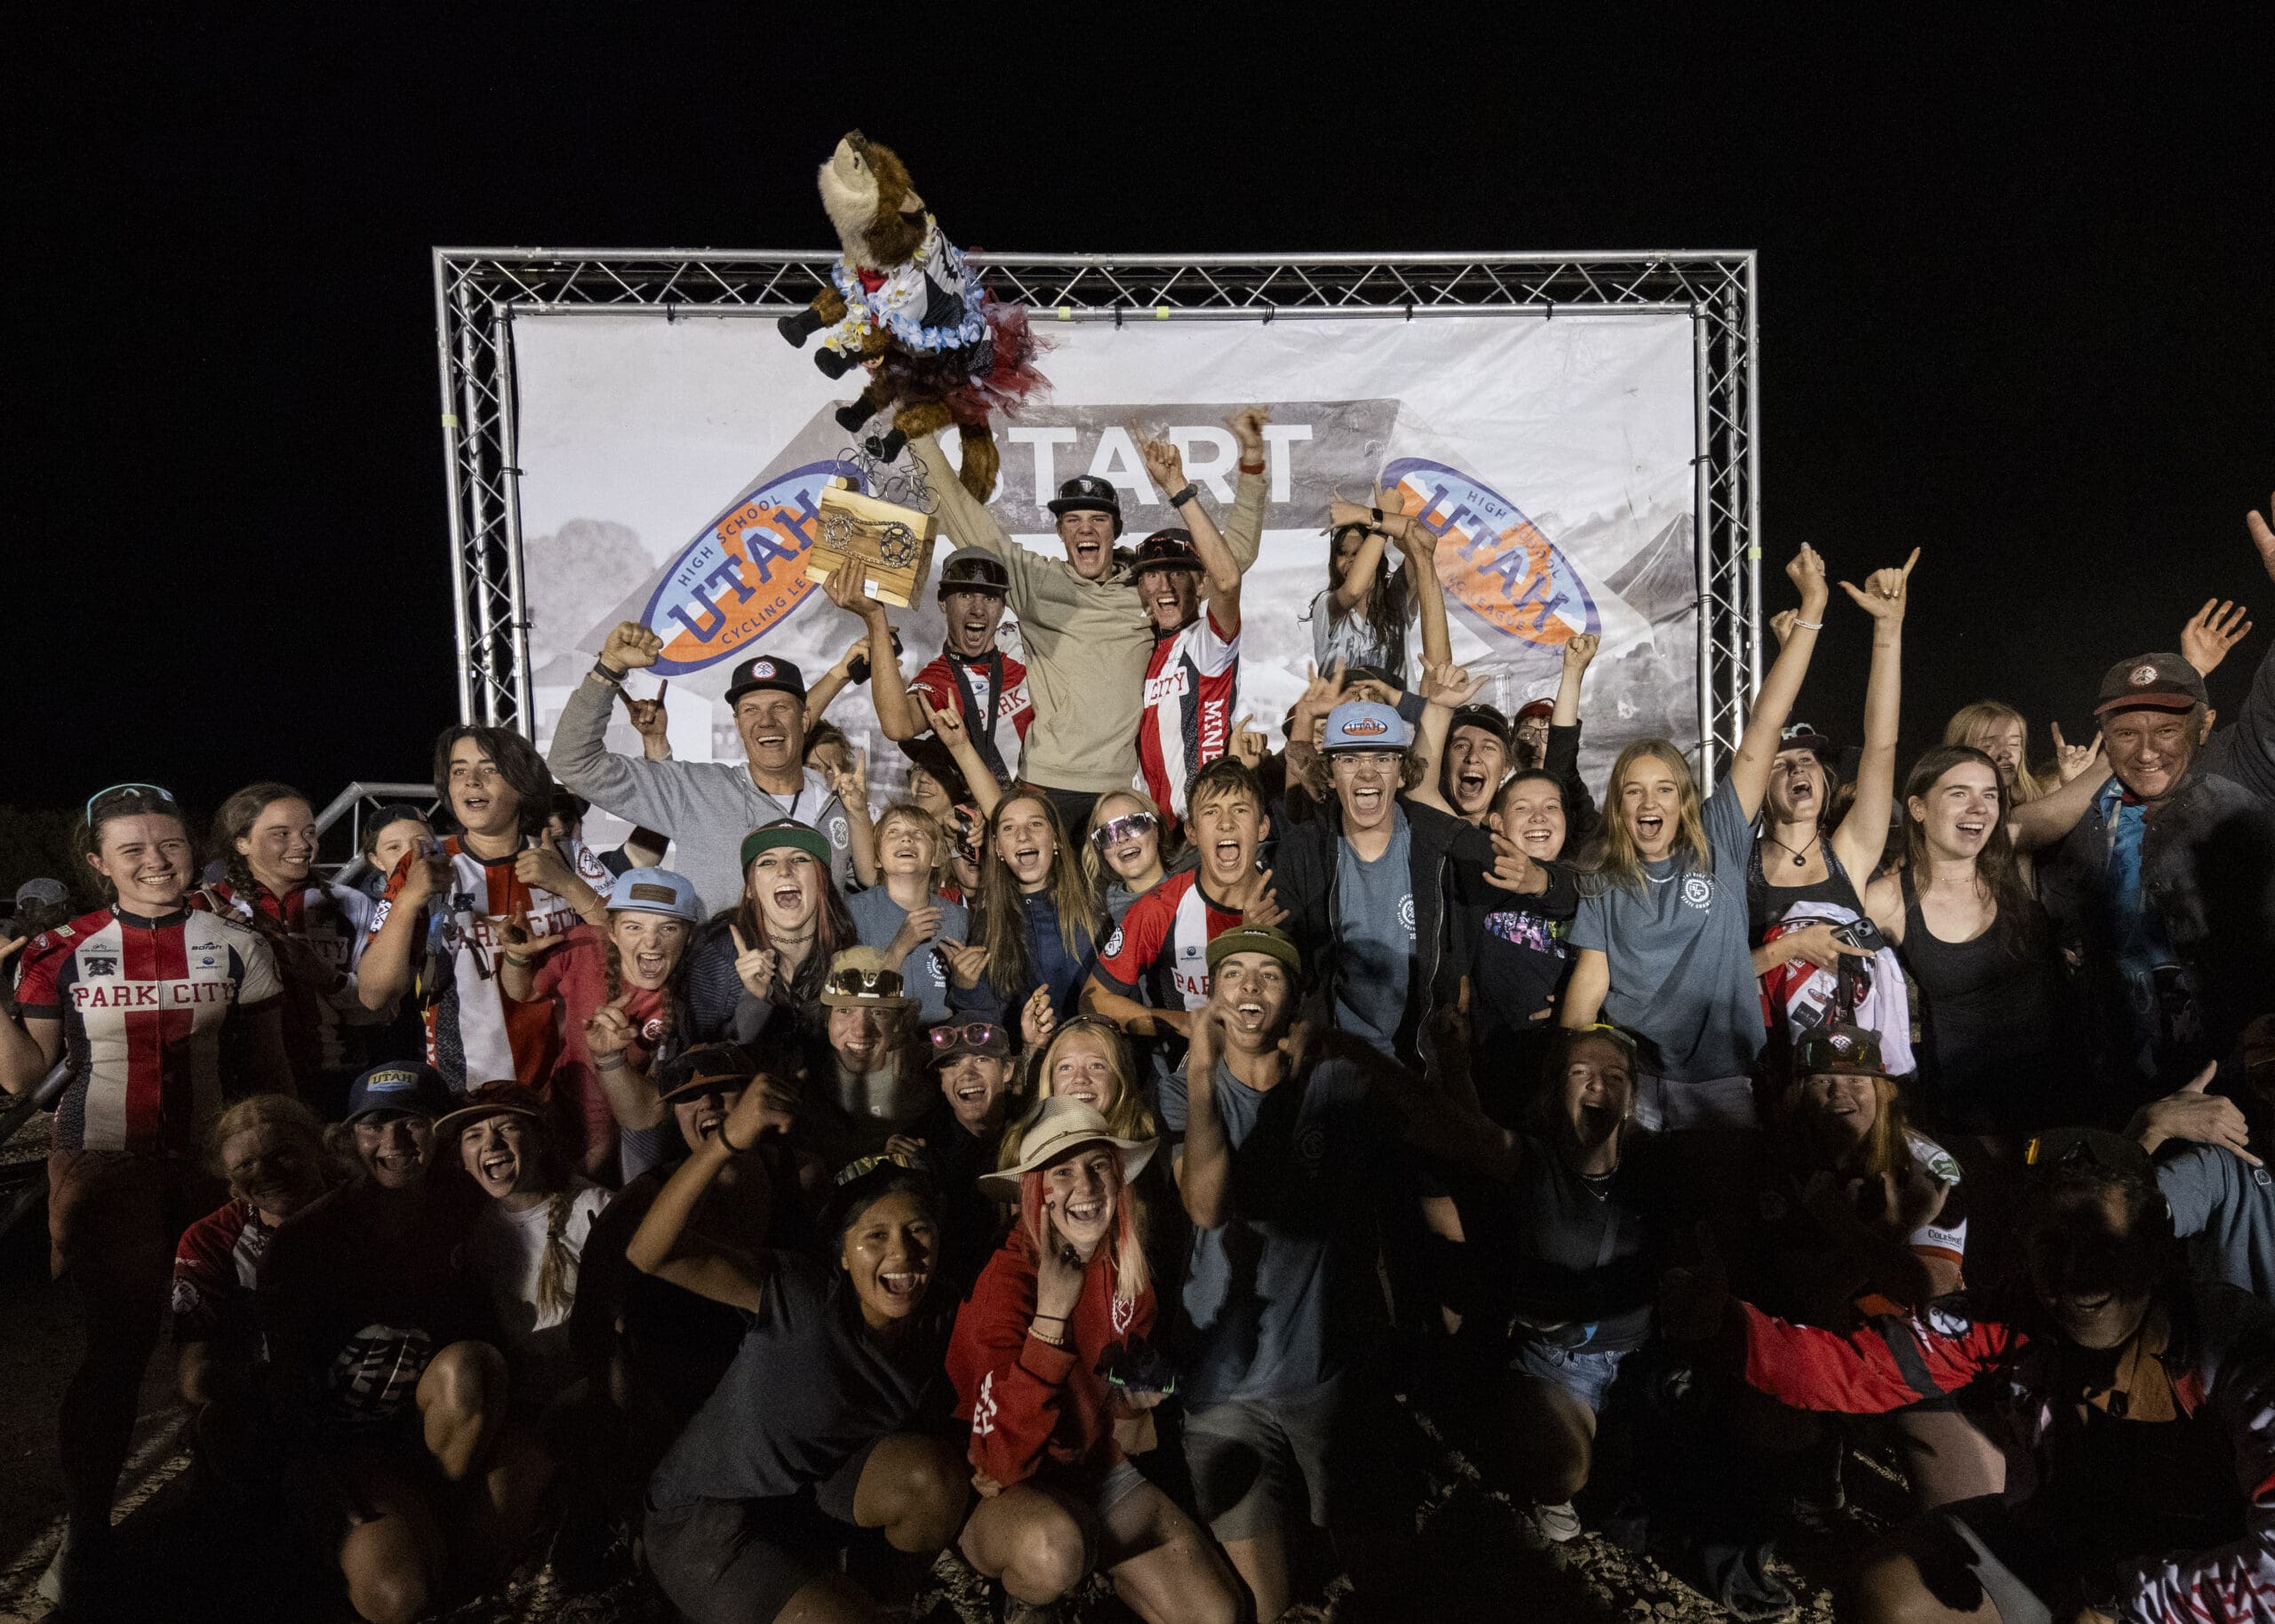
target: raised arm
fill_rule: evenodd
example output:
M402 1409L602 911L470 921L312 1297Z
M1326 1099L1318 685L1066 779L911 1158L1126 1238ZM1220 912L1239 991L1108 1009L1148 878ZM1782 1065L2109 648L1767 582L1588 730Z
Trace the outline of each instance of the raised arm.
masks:
M1442 798L1438 768L1454 711L1471 701L1482 688L1484 680L1447 662L1426 665L1417 691L1426 703L1414 746L1422 768L1420 783L1408 793L1408 799L1456 816L1461 816Z
M719 1133L690 1155L667 1182L626 1248L627 1260L636 1269L712 1300L754 1313L761 1309L767 1268L763 1227L745 1238L746 1248L730 1252L694 1239L686 1231L702 1198L730 1159L739 1158L737 1177L759 1181L762 1198L767 1174L762 1158L749 1154L763 1134L787 1132L794 1118L794 1106L763 1076L746 1087ZM747 1209L765 1214L770 1203L759 1198Z
M962 774L981 818L990 817L1003 792L972 743L960 710L953 705L944 711L934 708L925 694L918 690L911 696L926 728L945 744Z
M2070 833L2111 777L2098 736L2091 747L2068 745L2056 721L2050 728L2064 780L2060 787L2032 802L2009 807L2008 821L2009 838L2017 851L2029 851L2057 843Z
M446 894L451 879L447 857L412 851L390 881L373 931L358 964L357 995L366 1010L383 1011L413 985L415 957L424 938L424 910L434 896Z
M892 647L892 630L883 606L866 593L858 565L850 560L823 584L830 601L863 622L872 700L882 731L887 738L898 741L915 737L923 729L899 670L898 657Z
M1397 540L1406 557L1411 591L1419 604L1422 641L1421 658L1425 665L1450 664L1452 657L1449 629L1443 587L1434 562L1438 535L1415 517L1407 515L1396 531Z
M1185 478L1181 456L1176 446L1166 441L1147 441L1141 450L1151 476L1169 500L1190 533L1204 569L1203 590L1209 613L1219 632L1228 640L1237 635L1241 625L1242 570L1201 500L1196 487Z
M1904 567L1874 571L1862 591L1843 580L1840 587L1872 618L1873 638L1866 691L1864 735L1855 800L1832 838L1841 861L1850 875L1869 877L1879 863L1886 843L1894 797L1901 680L1901 635L1908 599L1908 580L1920 553L1916 546Z
M1252 567L1259 553L1266 492L1267 450L1262 431L1270 420L1267 408L1249 406L1225 420L1238 444L1239 474L1233 504L1223 532L1227 549L1241 573Z
M850 853L856 882L864 888L876 885L880 876L874 817L867 797L866 770L867 751L855 750L852 765L842 772L831 768L825 773L830 792L838 797L848 820Z
M1595 1024L1600 1021L1603 1001L1608 991L1608 962L1607 955L1600 949L1585 948L1578 950L1560 1009L1559 1023L1567 1029L1583 1029Z
M1728 776L1744 816L1750 820L1760 811L1784 728L1805 678L1822 626L1829 594L1823 559L1806 544L1786 567L1786 573L1801 594L1800 612L1758 693Z
M623 673L655 665L664 642L660 635L635 622L625 621L610 632L595 666L573 688L559 719L547 759L548 767L563 784L595 805L635 823L668 831L693 826L695 810L685 788L690 764L622 755L606 750L604 739L609 717Z
M1585 673L1600 649L1600 633L1577 633L1568 638L1563 647L1558 689L1554 698L1543 768L1558 781L1564 802L1568 830L1566 851L1576 851L1600 827L1601 815L1579 768L1581 733L1580 700Z
M1185 1069L1187 1109L1184 1140L1171 1164L1188 1217L1199 1229L1220 1228L1232 1215L1231 1190L1232 1160L1229 1139L1214 1096L1217 1054L1222 1043L1222 1015L1212 1002L1195 1013L1191 1027Z

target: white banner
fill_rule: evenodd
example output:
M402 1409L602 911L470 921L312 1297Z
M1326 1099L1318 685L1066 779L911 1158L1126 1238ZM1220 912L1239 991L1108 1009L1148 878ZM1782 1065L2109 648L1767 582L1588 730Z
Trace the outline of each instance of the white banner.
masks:
M1651 735L1696 740L1692 332L1686 314L1562 314L1383 319L1042 322L1050 396L998 430L1003 458L996 514L1027 546L1058 555L1044 501L1072 474L1097 473L1121 486L1129 543L1175 518L1145 478L1132 432L1169 433L1222 517L1237 476L1225 415L1251 402L1270 407L1267 529L1245 593L1239 708L1273 732L1301 688L1313 647L1311 604L1327 584L1326 505L1331 488L1358 496L1378 478L1401 484L1437 532L1457 659L1491 673L1490 698L1505 711L1553 692L1566 637L1595 630L1604 640L1583 699L1592 776L1626 740ZM848 396L760 319L570 314L516 319L517 417L533 697L541 744L611 625L640 618L665 636L670 738L680 759L741 758L722 695L732 664L758 650L797 662L813 683L859 632L802 577L815 493L850 441L830 414ZM829 717L872 751L873 785L898 785L906 771L858 688L840 697ZM938 651L942 622L929 593L916 609L895 612L910 673ZM610 746L636 754L640 742L619 713Z

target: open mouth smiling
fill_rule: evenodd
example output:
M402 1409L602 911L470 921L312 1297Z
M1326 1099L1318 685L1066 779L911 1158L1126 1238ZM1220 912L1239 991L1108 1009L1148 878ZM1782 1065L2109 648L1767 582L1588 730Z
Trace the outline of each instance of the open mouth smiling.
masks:
M921 1295L929 1285L930 1274L928 1270L893 1270L880 1272L877 1277L878 1285L888 1297L896 1301L913 1301Z

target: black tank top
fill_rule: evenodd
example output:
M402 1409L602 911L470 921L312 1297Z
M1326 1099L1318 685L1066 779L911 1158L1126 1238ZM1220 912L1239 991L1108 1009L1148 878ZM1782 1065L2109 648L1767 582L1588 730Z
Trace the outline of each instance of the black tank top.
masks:
M1774 887L1768 882L1761 850L1763 841L1758 837L1752 847L1747 878L1750 940L1754 946L1761 945L1771 927L1786 917L1797 903L1819 903L1843 907L1860 919L1866 918L1863 903L1829 840L1821 842L1827 872L1826 879L1796 887Z
M1905 928L1898 956L1919 995L1921 1041L1915 1047L1929 1119L1954 1131L1979 1134L2022 1134L2066 1118L2055 1092L2062 983L2052 958L2049 929L2037 902L2028 904L2032 917L2016 921L2000 917L1972 941L1950 943L1932 935L1908 867L1901 873Z

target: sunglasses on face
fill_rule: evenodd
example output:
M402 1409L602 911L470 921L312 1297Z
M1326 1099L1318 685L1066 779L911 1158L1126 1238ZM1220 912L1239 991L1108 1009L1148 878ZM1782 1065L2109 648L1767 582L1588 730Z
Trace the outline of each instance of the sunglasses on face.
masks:
M1091 834L1093 842L1101 851L1131 839L1139 838L1156 831L1160 821L1153 814L1140 811L1115 817L1098 826Z
M1009 1049L1009 1039L1005 1029L990 1023L973 1023L960 1026L940 1026L930 1029L927 1035L931 1047L936 1054L945 1054L952 1050L1002 1052Z
M87 821L92 824L98 808L116 797L138 794L152 797L170 807L178 807L176 798L164 788L152 784L131 782L112 785L92 795L86 803L85 814Z
M898 970L865 970L850 967L832 971L825 983L825 991L842 996L870 998L898 998L902 994L903 980Z

